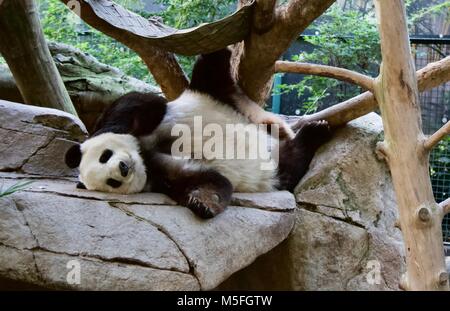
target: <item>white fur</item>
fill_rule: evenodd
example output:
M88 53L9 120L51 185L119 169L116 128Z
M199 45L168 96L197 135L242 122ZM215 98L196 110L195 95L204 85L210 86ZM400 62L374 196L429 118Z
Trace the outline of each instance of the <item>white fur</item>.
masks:
M90 190L94 190L127 194L128 193L134 193L142 191L146 183L147 176L145 167L142 159L139 153L140 150L138 141L133 135L122 134L104 133L89 139L81 145L82 159L79 167L80 171L79 180ZM100 163L99 159L105 149L109 149L113 151L113 156L105 163ZM130 168L128 175L122 178L119 168L119 161L127 163ZM114 188L106 184L107 178L112 178L123 183L119 188Z
M133 193L143 191L146 184L146 171L140 153L139 145L137 139L131 135L105 133L90 139L81 145L81 150L83 154L80 166L80 180L90 190L121 193ZM194 132L194 117L202 116L203 128L208 124L216 124L220 126L225 134L227 124L237 124L250 125L249 119L228 105L219 102L207 95L187 90L179 98L169 103L166 115L161 123L151 135L141 138L141 145L145 148L150 150L155 147L159 140L170 138L177 139L170 136L174 124L185 124L191 129L191 142L199 141L202 145L211 138ZM260 165L268 162L267 157L252 159L207 159L203 158L198 160L179 160L182 169L198 169L202 167L209 167L215 169L230 180L236 192L259 192L272 191L277 183L276 170L263 170ZM278 147L278 141L272 137L264 130L255 126L247 127L249 137L257 137L257 140L241 137L247 133L237 133L246 143L238 147L244 148L247 155L249 150L259 146L263 140L270 141L268 153ZM118 165L121 160L135 167L126 178L122 178ZM107 163L103 164L98 161L104 149L111 149L114 153ZM124 183L121 187L116 189L106 185L107 178L113 178ZM228 141L224 140L225 145L232 144L237 149L236 140L228 136ZM191 153L184 152L183 157L192 157Z
M242 94L238 94L233 96L237 106L237 110L249 119L251 123L257 124L278 125L280 138L293 139L295 136L294 132L288 124L278 116L273 113L266 111L260 106L255 102L251 100L246 96Z
M158 139L171 137L171 130L175 124L186 124L191 130L191 135L192 147L195 141L201 141L203 144L211 138L207 136L197 135L194 131L194 117L202 115L203 127L210 123L219 124L225 134L226 124L241 124L246 125L250 124L248 118L237 112L231 107L215 100L207 95L187 90L177 99L169 103L167 113L161 124L151 136L143 138L141 141L144 148L153 148ZM276 176L276 170L265 170L261 169L261 164L269 162L264 158L259 157L255 159L214 159L208 160L204 159L196 161L194 163L199 161L204 165L215 169L230 180L236 192L257 192L272 191L276 185L277 181ZM262 139L270 141L270 148L278 148L278 141L267 134L267 132L254 126L248 128L251 137L258 137L257 141L247 139L244 146L240 146L247 152L262 143ZM235 140L227 142L236 146ZM193 154L185 153L184 156L189 157ZM245 133L237 133L237 135L245 135ZM192 161L186 161L186 163L192 163Z

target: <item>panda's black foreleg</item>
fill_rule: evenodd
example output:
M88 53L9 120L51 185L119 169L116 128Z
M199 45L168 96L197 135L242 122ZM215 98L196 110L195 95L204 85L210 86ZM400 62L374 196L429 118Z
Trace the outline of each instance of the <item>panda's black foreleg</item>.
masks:
M164 193L173 199L179 204L187 207L198 216L202 218L211 218L222 212L229 204L232 196L233 188L229 180L218 172L212 169L203 167L188 160L183 160L174 158L167 154L155 153L151 158L147 157L146 163L151 181L151 191Z
M229 204L232 196L233 188L228 179L216 171L214 170L200 170L200 171L188 173L177 181L174 185L177 188L184 191L179 192L176 190L171 196L175 198L179 204L187 207L198 216L202 218L211 218L222 212Z
M281 190L293 191L295 187L303 176L305 175L309 167L309 165L317 149L331 138L331 133L329 125L326 121L312 121L305 124L296 135L294 139L285 142L280 146L279 155L278 174L279 184L278 188Z

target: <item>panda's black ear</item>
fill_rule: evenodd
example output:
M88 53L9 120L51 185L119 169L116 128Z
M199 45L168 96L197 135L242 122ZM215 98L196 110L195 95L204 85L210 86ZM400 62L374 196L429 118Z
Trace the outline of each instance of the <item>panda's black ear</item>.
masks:
M87 189L85 185L80 181L79 181L76 186L77 189Z
M65 155L65 161L66 165L70 168L74 168L78 167L81 161L81 155L82 157L80 146L79 144L76 144L74 145L68 149Z

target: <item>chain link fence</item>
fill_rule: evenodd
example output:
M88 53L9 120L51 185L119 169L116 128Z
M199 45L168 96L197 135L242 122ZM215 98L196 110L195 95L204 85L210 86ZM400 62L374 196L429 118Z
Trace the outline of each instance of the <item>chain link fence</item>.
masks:
M424 133L428 135L433 133L437 130L450 119L450 82L447 83L420 94L420 98ZM450 137L448 137L434 148L430 156L430 172L434 195L437 202L441 202L450 196ZM411 39L412 48L416 69L421 69L429 63L437 61L450 55L450 39L448 36L441 38L439 36L429 37L424 37L416 36ZM274 95L269 103L267 108L275 112L287 115L300 115L304 113L299 104L304 98L304 96L299 98L295 92L291 92L278 95ZM301 40L293 44L283 57L285 59L291 59L293 55L297 54L301 51L309 51L315 48ZM275 84L294 84L299 82L305 76L294 74L286 74L277 77ZM443 229L444 241L450 242L450 215L447 215L443 222ZM331 95L318 106L318 111L322 110L332 105L339 101ZM349 90L355 87L347 83L341 82L338 86L339 92L350 95Z
M423 128L425 134L432 134L450 119L450 81L435 88L420 94ZM434 195L437 202L440 202L450 197L450 138L448 137L432 150L430 157L430 172ZM413 38L412 45L416 67L416 69L421 69L429 63L437 61L450 55L450 39L446 39L432 38L428 39L424 38ZM443 219L443 229L444 241L450 242L450 214Z

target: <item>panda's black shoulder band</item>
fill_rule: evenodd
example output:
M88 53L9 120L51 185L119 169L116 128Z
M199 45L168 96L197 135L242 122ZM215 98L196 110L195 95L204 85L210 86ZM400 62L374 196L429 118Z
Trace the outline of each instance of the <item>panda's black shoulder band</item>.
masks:
M109 107L104 111L98 120L95 127L93 136L105 133L130 134L137 137L151 134L156 127L160 124L167 110L167 100L160 96L150 93L143 93L133 92L123 96L118 99Z

